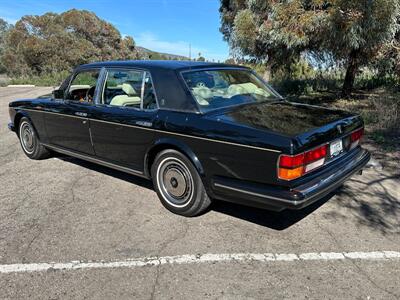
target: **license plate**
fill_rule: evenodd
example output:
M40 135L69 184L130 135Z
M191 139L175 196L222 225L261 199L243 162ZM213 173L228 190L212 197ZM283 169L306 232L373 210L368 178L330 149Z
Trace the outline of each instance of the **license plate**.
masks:
M333 141L330 145L330 153L332 157L339 155L343 150L342 140L340 138L339 140Z

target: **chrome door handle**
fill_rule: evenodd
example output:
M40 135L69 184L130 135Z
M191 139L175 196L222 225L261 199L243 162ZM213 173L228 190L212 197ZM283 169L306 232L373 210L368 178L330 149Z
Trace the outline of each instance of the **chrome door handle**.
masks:
M87 113L81 112L75 112L75 115L83 117L87 117Z

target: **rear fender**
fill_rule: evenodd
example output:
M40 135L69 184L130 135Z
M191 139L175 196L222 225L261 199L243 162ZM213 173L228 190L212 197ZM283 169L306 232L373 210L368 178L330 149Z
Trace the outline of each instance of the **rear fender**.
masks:
M161 138L156 141L153 145L147 152L145 156L144 163L145 168L144 169L146 177L151 177L150 170L151 170L151 166L157 153L167 149L174 149L182 153L188 157L191 161L197 170L201 177L205 177L204 169L200 161L195 153L191 149L191 148L184 143L176 139L172 138Z

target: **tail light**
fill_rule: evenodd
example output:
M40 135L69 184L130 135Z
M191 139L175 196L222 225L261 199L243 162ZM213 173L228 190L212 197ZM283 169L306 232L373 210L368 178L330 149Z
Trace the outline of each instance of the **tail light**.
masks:
M292 180L300 177L306 173L321 166L325 163L325 159L327 154L327 144L317 148L294 156L290 155L281 155L279 159L278 176L280 179L287 180Z
M361 139L364 133L364 128L362 128L358 130L351 133L350 138L351 143L350 145L350 149L352 149L359 145Z
M295 155L282 155L279 157L278 172L278 178L285 180L293 180L300 177L305 174L323 165L324 165L326 158L328 150L328 144L325 145L303 153ZM346 149L350 150L358 146L362 137L364 133L364 127L353 132L344 139L350 142L350 147Z

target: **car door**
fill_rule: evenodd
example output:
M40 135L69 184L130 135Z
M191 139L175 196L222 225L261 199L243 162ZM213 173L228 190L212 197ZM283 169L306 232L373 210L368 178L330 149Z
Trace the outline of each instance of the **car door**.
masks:
M48 111L45 115L45 124L49 143L56 146L86 154L94 155L94 152L90 136L90 124L89 119L91 115L95 100L100 73L100 69L85 69L76 72L73 77L64 94L64 99L54 101L54 105L50 105Z
M90 121L91 133L96 156L104 160L124 166L128 167L139 172L143 171L144 156L149 146L153 141L155 131L151 129L157 114L157 101L150 74L142 70L118 68L108 68L104 80L102 92L100 94L95 110ZM144 105L143 99L146 100Z

